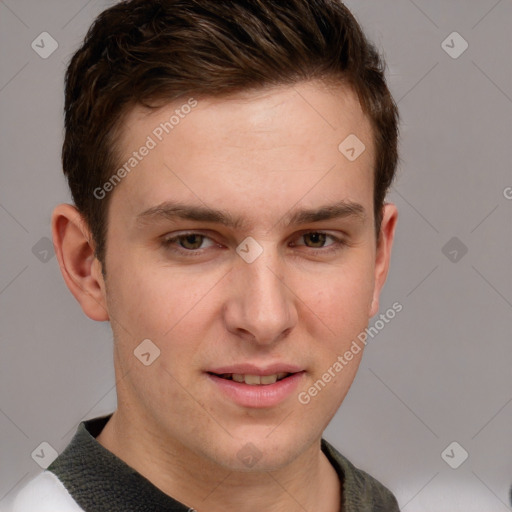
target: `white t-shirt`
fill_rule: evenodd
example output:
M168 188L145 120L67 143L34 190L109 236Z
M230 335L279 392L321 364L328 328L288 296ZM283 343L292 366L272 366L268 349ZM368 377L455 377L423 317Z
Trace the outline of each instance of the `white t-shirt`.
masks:
M17 495L12 505L6 510L1 512L84 512L82 508L77 504L57 477L49 471L44 471L26 484Z

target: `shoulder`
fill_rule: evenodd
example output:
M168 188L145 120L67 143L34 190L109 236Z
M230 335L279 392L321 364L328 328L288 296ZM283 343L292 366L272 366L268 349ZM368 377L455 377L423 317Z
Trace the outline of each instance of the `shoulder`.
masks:
M5 512L83 512L83 508L80 508L57 477L49 471L44 471L26 484L18 493L11 507Z
M390 512L399 512L399 508L397 500L390 490L373 477L364 471L356 467L331 445L322 438L322 446L324 452L338 471L342 473L343 477L343 481L344 501L347 511Z
M349 479L351 485L347 485L347 494L346 499L354 506L354 510L367 510L383 512L399 512L399 508L397 500L390 490L373 477L361 469L357 468L347 461L351 470L351 475Z

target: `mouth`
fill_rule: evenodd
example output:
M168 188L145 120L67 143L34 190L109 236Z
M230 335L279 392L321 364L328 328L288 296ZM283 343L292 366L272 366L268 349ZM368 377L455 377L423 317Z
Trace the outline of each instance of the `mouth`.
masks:
M206 372L216 394L243 407L254 408L269 408L276 407L294 395L304 378L306 372L302 367L290 364L276 363L276 364L264 367L251 364L242 364L215 368Z
M273 374L267 375L240 374L236 373L229 373L217 374L212 372L208 372L210 375L227 380L234 381L240 383L244 383L251 386L260 386L271 385L290 377L294 373L285 372L281 372Z

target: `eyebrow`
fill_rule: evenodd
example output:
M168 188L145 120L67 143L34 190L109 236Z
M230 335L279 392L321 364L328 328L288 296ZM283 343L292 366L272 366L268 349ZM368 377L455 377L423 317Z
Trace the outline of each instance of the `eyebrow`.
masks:
M167 201L150 208L137 215L137 223L144 223L162 219L169 220L181 219L201 222L221 224L234 230L242 229L247 226L247 222L242 217L234 217L230 212L203 206L190 205L183 203L171 201ZM333 204L323 205L314 209L302 209L289 212L276 223L286 227L329 220L354 217L362 221L366 218L364 207L359 203L343 200Z

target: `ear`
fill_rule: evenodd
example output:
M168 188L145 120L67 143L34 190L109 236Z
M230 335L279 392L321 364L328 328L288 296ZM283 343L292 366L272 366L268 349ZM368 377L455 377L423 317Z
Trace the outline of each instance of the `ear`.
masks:
M59 265L66 284L71 292L80 304L85 314L93 320L102 321L109 320L106 302L105 284L101 270L101 264L94 254L94 247L91 234L86 222L74 206L67 204L61 204L55 208L52 217L52 229L53 241Z
M383 212L379 238L377 242L374 281L374 289L372 302L370 310L370 317L372 317L378 312L379 306L379 299L381 291L386 280L389 269L392 245L393 243L398 213L396 206L390 203L386 203L383 207Z

